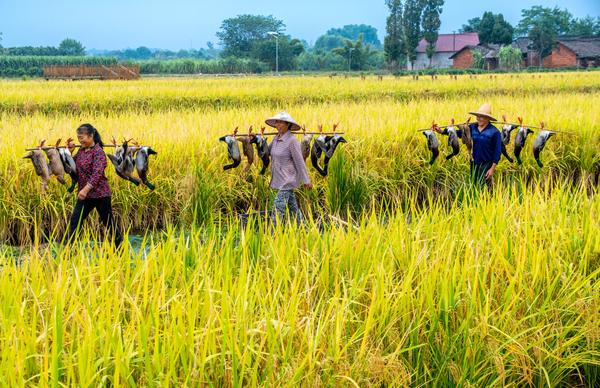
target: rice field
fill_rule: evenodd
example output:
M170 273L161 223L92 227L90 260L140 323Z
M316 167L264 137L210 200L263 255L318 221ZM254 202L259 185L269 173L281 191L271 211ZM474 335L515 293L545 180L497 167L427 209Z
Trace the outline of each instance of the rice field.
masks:
M7 386L109 385L116 386L595 386L600 380L600 202L597 195L600 172L600 77L593 72L545 74L521 74L431 79L314 77L193 79L158 79L123 82L0 81L0 219L0 384ZM105 138L134 138L158 151L150 166L150 176L157 189L152 192L119 179L111 168L107 170L117 220L142 243L116 250L98 236L98 224L89 222L80 243L66 247L61 240L76 197L54 179L45 195L29 161L23 160L24 148L74 136L75 128L84 121L94 124ZM244 176L241 168L223 173L227 148L216 139L238 127L242 133L252 124L255 129L282 108L311 130L339 122L348 142L338 150L324 179L309 167L315 190L300 190L300 204L309 219L307 227L271 227L259 220L243 230L238 215L269 209L273 195L257 164ZM546 165L540 169L534 161L529 139L521 167L501 160L492 192L474 190L469 183L467 154L429 166L424 136L415 130L455 118L460 123L485 100L492 103L496 117L524 117L525 122L563 131L549 142L541 157ZM445 138L440 138L442 155L449 153Z

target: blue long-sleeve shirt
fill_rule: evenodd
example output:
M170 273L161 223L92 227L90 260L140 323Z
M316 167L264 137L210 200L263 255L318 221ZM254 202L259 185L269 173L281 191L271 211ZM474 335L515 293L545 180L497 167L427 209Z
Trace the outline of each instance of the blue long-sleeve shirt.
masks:
M491 162L496 163L500 162L502 145L500 131L495 126L490 123L488 125L484 130L480 132L476 123L470 124L471 134L473 141L473 158L475 163Z
M487 127L482 131L480 132L476 123L474 123L469 125L473 142L473 161L476 163L482 163L491 162L496 164L500 161L502 148L501 133L493 124L489 123ZM462 138L462 130L457 130L457 135Z

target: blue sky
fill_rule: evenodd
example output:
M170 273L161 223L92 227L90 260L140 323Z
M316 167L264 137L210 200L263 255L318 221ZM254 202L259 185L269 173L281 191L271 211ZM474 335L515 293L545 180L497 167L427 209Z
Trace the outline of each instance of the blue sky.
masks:
M223 19L246 13L272 15L283 20L287 26L287 33L312 43L329 28L342 26L346 24L369 24L375 26L383 38L387 11L384 0L302 0L296 1L278 0L223 0L219 1L191 0L105 0L101 1L77 0L57 0L51 1L29 0L0 0L0 30L3 34L2 46L41 45L57 45L65 36L80 40L86 48L107 49L119 49L144 45L153 48L184 49L205 47L208 41L217 42L215 35ZM451 32L459 29L466 20L480 15L487 10L503 14L513 25L519 21L521 9L536 5L567 7L577 17L588 15L600 16L600 0L541 1L529 0L446 0L443 11L441 32Z

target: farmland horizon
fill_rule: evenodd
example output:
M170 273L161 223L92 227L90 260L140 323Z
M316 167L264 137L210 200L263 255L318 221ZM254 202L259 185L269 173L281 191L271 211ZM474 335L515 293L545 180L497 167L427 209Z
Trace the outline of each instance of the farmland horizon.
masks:
M57 46L64 37L76 39L89 49L95 51L121 50L143 46L155 49L184 50L206 48L208 42L219 45L216 34L223 20L243 14L270 15L282 20L287 26L286 33L311 45L329 29L354 24L372 25L377 28L379 40L384 41L387 8L383 0L375 3L357 0L347 1L320 2L312 1L283 3L266 0L249 5L244 2L228 1L228 7L185 1L163 3L154 0L149 6L140 8L135 2L112 0L90 14L85 3L66 0L56 3L40 2L36 0L16 1L11 0L0 3L0 31L4 34L0 43L6 47L21 46ZM521 10L536 5L566 7L575 17L600 16L600 3L590 0L578 0L566 3L556 0L545 1L531 0L516 2L497 1L487 2L447 0L441 16L441 33L457 32L469 19L481 16L484 11L501 12L510 23L516 24L521 16ZM112 12L111 1L120 12Z

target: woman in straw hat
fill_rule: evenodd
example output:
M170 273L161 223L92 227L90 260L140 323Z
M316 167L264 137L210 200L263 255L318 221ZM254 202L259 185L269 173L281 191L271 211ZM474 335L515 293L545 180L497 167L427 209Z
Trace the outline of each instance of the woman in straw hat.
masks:
M469 114L476 116L476 123L471 124L456 132L459 137L463 137L463 131L470 131L473 145L470 164L471 176L476 183L482 185L486 185L491 188L493 174L500 159L502 150L501 133L491 122L497 121L492 115L492 109L491 104L485 102L477 111L469 112Z
M271 158L271 178L270 187L277 190L273 208L274 217L282 219L286 214L286 209L291 217L294 217L297 223L301 224L304 220L302 213L298 205L294 190L296 190L302 183L305 188L311 189L312 185L307 170L298 140L293 136L292 132L297 131L301 129L294 119L287 112L282 112L266 120L266 124L277 129L278 133L270 144L269 147Z

